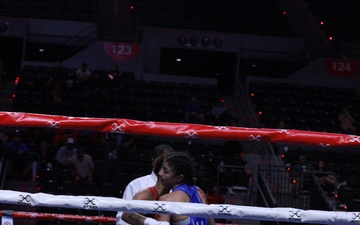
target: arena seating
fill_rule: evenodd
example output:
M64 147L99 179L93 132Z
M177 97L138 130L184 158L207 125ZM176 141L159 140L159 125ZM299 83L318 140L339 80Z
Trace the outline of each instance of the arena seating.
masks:
M347 106L350 110L355 120L359 121L359 114L360 110L358 104L360 98L354 89L335 88L307 85L267 82L252 82L249 87L249 94L257 112L261 112L260 120L266 127L273 128L277 128L279 121L282 120L286 123L286 128L295 129L317 131L322 131L339 133L338 119L337 118L343 106Z
M83 21L96 21L97 17L97 1L91 0L75 0L57 1L59 0L49 2L45 0L30 0L26 1L18 0L4 0L0 2L0 16L20 17L29 18L49 19L60 20Z
M273 1L234 0L224 2L204 0L194 2L190 0L182 1L177 0L171 2L164 0L151 1L141 0L133 2L134 6L133 13L142 26L148 26L178 28L202 30L206 30L239 33L247 33L263 35L288 36L295 36L286 17L283 14L279 4Z
M115 81L107 80L102 89L104 96L98 97L88 85L79 84L71 90L64 90L61 104L55 104L51 101L47 101L49 94L44 93L42 86L39 88L35 88L35 82L33 78L35 77L42 82L49 76L53 75L54 69L43 67L24 67L22 75L16 89L13 107L13 111L22 111L38 113L79 116L86 116L137 119L142 120L150 120L174 122L181 122L184 118L184 103L194 94L203 105L203 109L207 123L212 124L212 119L209 115L212 107L218 98L216 85L188 84L137 80L128 77L117 82ZM105 77L108 71L96 71ZM151 118L148 117L151 113Z
M189 0L183 1L175 0L170 2L165 0L148 1L144 0L138 1L130 1L134 7L132 11L133 21L137 21L142 26L152 26L173 28L205 30L238 33L247 33L263 35L286 36L295 36L286 17L282 13L280 6L277 2L271 1L237 0L225 1L227 2L201 0L196 2ZM64 1L54 0L50 3L45 0L30 0L26 1L18 0L4 0L0 2L0 16L5 16L29 18L35 18L59 20L84 21L95 22L98 20L98 2L94 0L68 0Z
M360 2L355 0L350 0L345 2L338 0L332 1L332 4L328 4L328 1L324 0L315 1L305 0L306 3L318 22L322 21L324 24L322 28L329 36L333 36L333 40L339 43L342 42L346 42L359 43L359 37L358 28L360 25L360 17L358 13L360 9Z

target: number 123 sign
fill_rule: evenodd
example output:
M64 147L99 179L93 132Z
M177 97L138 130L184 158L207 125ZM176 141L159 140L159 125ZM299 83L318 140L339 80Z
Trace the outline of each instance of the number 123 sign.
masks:
M140 49L140 45L139 44L131 43L108 42L104 42L103 45L106 53L112 60L121 61L128 61L135 57L138 53Z
M343 78L349 77L355 75L358 71L359 66L359 62L357 61L348 60L334 59L326 59L325 62L328 71L335 75L335 76Z

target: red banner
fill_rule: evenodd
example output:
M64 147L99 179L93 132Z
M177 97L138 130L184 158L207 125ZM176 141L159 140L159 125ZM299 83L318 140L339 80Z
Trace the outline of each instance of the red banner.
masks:
M346 60L336 59L325 59L325 64L329 72L336 76L336 77L345 78L355 75L358 71L359 66L359 62L357 61Z
M137 56L138 53L140 49L140 44L130 43L109 42L104 42L103 45L106 53L112 60L121 61L128 61Z

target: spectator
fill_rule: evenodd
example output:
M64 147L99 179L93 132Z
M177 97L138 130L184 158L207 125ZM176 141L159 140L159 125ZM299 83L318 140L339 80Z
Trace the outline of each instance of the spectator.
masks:
M326 191L331 192L335 190L335 188L338 189L341 187L346 185L348 183L345 181L339 184L337 181L336 174L332 172L327 170L324 161L320 160L319 160L318 163L316 170L314 173L319 183L323 188Z
M52 164L54 159L54 154L51 154L52 152L50 148L48 148L48 146L45 140L39 140L39 144L32 144L30 149L28 155L26 163L27 165L24 170L23 175L24 179L29 179L31 176L31 181L36 181L36 177L39 171L44 168L52 168Z
M117 177L119 173L119 168L118 161L122 147L117 141L115 137L110 137L109 141L110 142L105 144L103 165L101 169L102 171L102 175L101 177L102 183L113 183L117 184L118 183L118 179Z
M77 130L71 130L60 128L55 130L54 142L53 143L54 147L58 148L61 146L65 144L68 139L68 138L72 138L74 142L74 146L76 146L78 145Z
M34 145L39 145L43 136L44 136L43 130L39 128L35 127L29 127L26 132L26 143L31 146Z
M106 78L99 72L94 72L89 78L89 87L92 92L95 88L101 89L105 89L106 87Z
M7 140L7 136L4 128L2 127L0 127L0 157L2 157L5 150Z
M234 193L233 190L234 182L238 172L236 168L230 166L245 166L247 162L243 159L242 155L243 147L242 143L238 141L228 141L223 144L222 149L222 158L220 162L219 163L218 167L220 178L221 185L227 188L227 192L231 195L235 194Z
M114 65L112 70L111 73L115 73L120 74L120 69L118 65Z
M225 203L225 199L223 194L219 186L215 185L207 192L208 203L211 204L223 204Z
M200 104L195 96L192 96L188 102L186 102L185 107L185 122L197 122L204 123L204 115Z
M68 138L66 144L59 148L55 157L54 169L57 171L59 171L63 169L71 169L71 163L70 158L76 154L77 150L74 146L74 139L72 138Z
M78 81L75 72L73 70L69 70L64 78L64 91L68 92L73 93L74 90L76 90L76 88Z
M48 104L49 103L54 103L54 97L53 93L55 86L55 82L52 76L49 76L43 84L41 89L43 93L43 99L44 103Z
M108 75L107 74L108 79L116 81L119 81L121 79L120 76L119 66L115 65L114 65L113 69L110 71Z
M225 100L219 100L212 108L211 113L214 119L215 125L232 125L237 123L237 121L235 117L229 112L227 105L224 101Z
M54 68L53 66L51 70L52 74L50 75L52 75L55 81L57 81L62 82L65 76L66 72L65 68L63 66L60 61L56 61L54 64Z
M275 154L278 155L280 154L278 153L282 153L284 152L287 145L283 143L271 143L273 149ZM284 130L282 129L287 129L287 124L286 124L284 119L282 118L280 118L277 125L277 129Z
M77 80L78 78L79 82L87 82L89 79L91 75L91 71L88 67L87 63L82 63L81 68L77 69L76 72Z
M277 129L286 129L287 127L287 126L284 120L282 119L280 119L277 126Z
M93 178L94 164L91 156L85 153L84 152L82 148L78 149L75 155L71 156L70 160L69 160L74 170L75 176L74 178L75 182L83 183L84 182L92 182Z
M51 169L53 164L53 161L55 157L53 153L52 148L50 148L45 140L41 140L39 145L33 145L30 152L31 153L28 158L27 165L24 170L23 175L23 177L27 179L31 171L31 180L34 181L36 180L36 176L43 168L47 168ZM28 161L31 160L30 162Z
M26 162L25 155L29 150L28 145L24 142L22 140L22 135L20 131L16 130L12 139L7 144L5 152L5 159L7 160L8 166L8 171L11 176L16 175L13 173L18 173L22 174L27 165L25 165Z
M342 133L351 134L355 134L357 130L356 126L355 125L355 121L347 107L343 107L341 112L339 116L338 115L338 120L340 124L340 130Z
M215 185L214 185L211 190L208 191L206 197L207 195L208 203L209 204L224 204L225 202L225 198L219 186ZM226 223L226 219L215 219L216 223L222 223L222 224Z
M144 189L155 185L157 181L157 176L152 170L151 174L149 174L145 176L137 178L136 179L131 181L126 187L123 195L123 199L128 200L132 200L136 193ZM152 155L151 160L154 167L154 160L158 157L166 153L170 153L175 151L174 150L171 146L165 144L161 144L156 146L153 152L153 157ZM117 223L116 221L116 225L123 224L128 224L121 220L121 218L123 213L122 212L118 212L116 216Z
M55 79L51 76L48 76L46 80L42 86L43 97L43 101L46 103L54 103L56 104L61 103L62 99L63 89L63 84L61 80L53 80Z
M52 92L53 102L56 104L60 104L62 102L63 88L63 84L62 80L54 80L54 86Z
M295 164L292 168L292 171L295 173L304 173L313 172L314 169L311 163L308 163L307 158L305 155L300 155L299 158L299 163Z
M300 155L299 159L299 163L295 164L291 169L292 181L293 179L292 192L295 198L296 198L300 191L308 190L309 188L310 182L314 169L311 163L308 163L307 158L305 155Z
M39 169L46 168L50 168L50 170L53 166L55 155L55 151L54 153L52 146L51 148L45 140L42 140L41 142L38 150L40 158L40 162Z

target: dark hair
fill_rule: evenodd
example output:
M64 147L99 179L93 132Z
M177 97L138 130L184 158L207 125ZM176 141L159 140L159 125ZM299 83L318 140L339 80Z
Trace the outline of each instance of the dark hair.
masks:
M183 175L184 177L183 183L194 185L193 177L194 171L193 161L189 155L183 152L174 152L167 154L167 155L164 161L168 163L175 175Z
M167 153L166 153L164 154L163 154L159 156L154 160L153 165L153 171L157 176L159 172L162 167L163 162L167 155Z
M164 154L165 153L174 152L174 150L170 145L164 144L161 144L157 145L154 149L153 156L153 160L159 156Z

